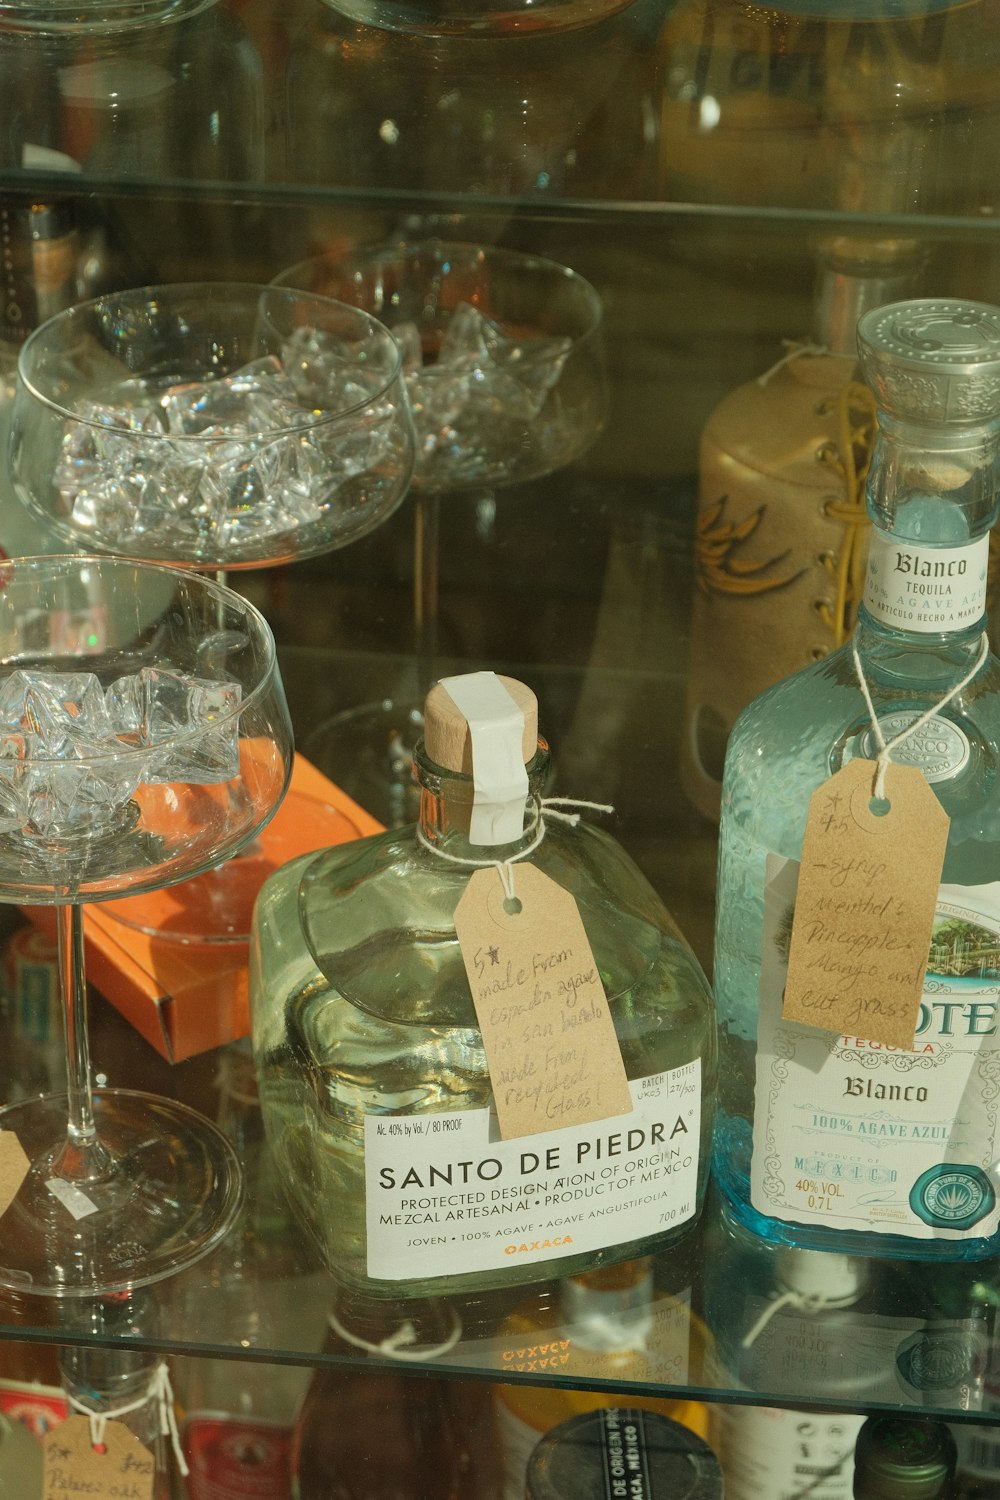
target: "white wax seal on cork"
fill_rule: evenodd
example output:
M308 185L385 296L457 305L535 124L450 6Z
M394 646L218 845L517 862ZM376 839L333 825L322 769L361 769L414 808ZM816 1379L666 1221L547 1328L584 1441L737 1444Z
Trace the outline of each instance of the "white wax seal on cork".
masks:
M425 707L424 746L428 759L448 770L472 775L474 794L468 841L474 845L495 846L516 841L523 836L525 807L529 786L525 767L537 750L537 702L531 690L515 680L487 671L443 678L429 693Z

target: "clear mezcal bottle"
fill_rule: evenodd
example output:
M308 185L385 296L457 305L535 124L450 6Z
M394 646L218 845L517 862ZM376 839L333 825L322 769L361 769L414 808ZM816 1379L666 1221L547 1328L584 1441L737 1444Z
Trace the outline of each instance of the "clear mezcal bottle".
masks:
M253 1040L264 1123L286 1191L327 1266L342 1280L377 1294L411 1297L534 1281L641 1256L681 1235L700 1209L707 1173L716 1073L715 1013L705 977L656 894L616 841L592 822L550 818L541 802L550 757L537 732L537 700L524 685L485 673L443 680L427 697L423 740L415 750L421 797L420 824L293 861L265 882L255 910L250 986ZM552 1129L500 1138L491 1073L455 924L455 908L478 873L498 875L489 897L509 911L495 865L503 865L522 890L540 873L575 899L611 1020L609 1050L620 1049L626 1106L620 1115L570 1124L553 1108ZM482 961L492 969L490 1014L495 1023L536 1027L535 988L517 1000L510 986L521 981L491 944ZM541 1083L571 1037L572 1016L556 1015L552 1043L541 1026L522 1067ZM558 928L549 947L524 961L574 1005ZM473 731L452 697L481 691L492 705ZM515 739L506 739L500 780L491 769L500 739L509 734L512 709ZM503 817L481 816L495 792Z
M879 428L866 485L872 530L865 590L854 638L832 654L770 688L742 712L729 742L723 788L715 964L721 1057L716 1156L717 1178L737 1217L770 1241L910 1258L963 1259L995 1254L1000 1247L996 1185L1000 1140L996 1011L1000 963L1000 662L983 652L988 535L998 513L998 443L1000 439L1000 310L980 303L925 298L870 311L859 320L859 357L879 408ZM815 789L856 755L873 760L895 740L890 757L919 768L951 819L913 1050L895 1048L782 1019L782 1000L791 918L809 800ZM868 684L877 726L865 702L859 672Z

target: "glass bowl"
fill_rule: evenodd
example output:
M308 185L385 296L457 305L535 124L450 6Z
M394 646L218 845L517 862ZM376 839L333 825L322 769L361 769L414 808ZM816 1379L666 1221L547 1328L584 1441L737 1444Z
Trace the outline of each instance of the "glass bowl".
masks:
M387 330L366 312L305 291L241 283L201 283L136 288L77 304L51 318L29 337L21 350L11 424L11 476L19 499L74 548L203 568L234 569L289 562L351 543L385 521L407 493L413 459L413 433L397 345Z

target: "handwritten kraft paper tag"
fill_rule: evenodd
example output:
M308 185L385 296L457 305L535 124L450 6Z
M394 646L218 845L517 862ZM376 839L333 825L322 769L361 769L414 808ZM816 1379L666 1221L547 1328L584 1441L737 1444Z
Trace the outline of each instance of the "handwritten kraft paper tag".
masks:
M30 1162L14 1131L0 1131L0 1215L6 1212L15 1198L30 1169Z
M783 1008L783 1018L908 1050L913 1048L950 821L919 768L889 762L884 793L890 809L880 817L870 809L876 766L871 760L854 759L820 786L810 800L796 899Z
M631 1113L631 1094L605 992L574 897L530 863L512 865L517 912L507 910L504 887L497 867L484 867L473 874L455 910L455 925L486 1052L501 1137L508 1139Z
M123 1423L112 1420L106 1424L102 1441L103 1452L93 1447L90 1418L81 1415L69 1417L54 1428L44 1439L42 1500L66 1500L67 1496L85 1495L97 1500L151 1500L154 1480L154 1460L149 1452Z

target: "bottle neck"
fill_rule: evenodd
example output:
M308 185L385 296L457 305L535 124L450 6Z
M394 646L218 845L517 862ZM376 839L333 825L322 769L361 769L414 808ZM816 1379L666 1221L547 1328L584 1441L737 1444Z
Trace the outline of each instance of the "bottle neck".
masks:
M539 832L540 806L549 771L549 752L545 742L539 739L537 752L527 766L528 792L522 812L515 820L521 830L517 837L498 844L475 843L471 835L473 810L476 803L476 790L472 775L444 770L426 757L422 744L417 747L415 763L420 789L419 829L424 842L443 858L483 864L519 858L533 844Z
M864 312L907 297L915 278L916 256L912 243L866 245L863 241L844 240L836 241L821 252L816 298L816 334L820 343L832 354L857 358L857 325Z
M1000 483L1000 451L996 424L975 426L926 425L900 421L882 412L867 481L868 511L872 521L864 596L860 611L863 623L876 633L917 643L974 640L985 624L990 529L997 518Z

